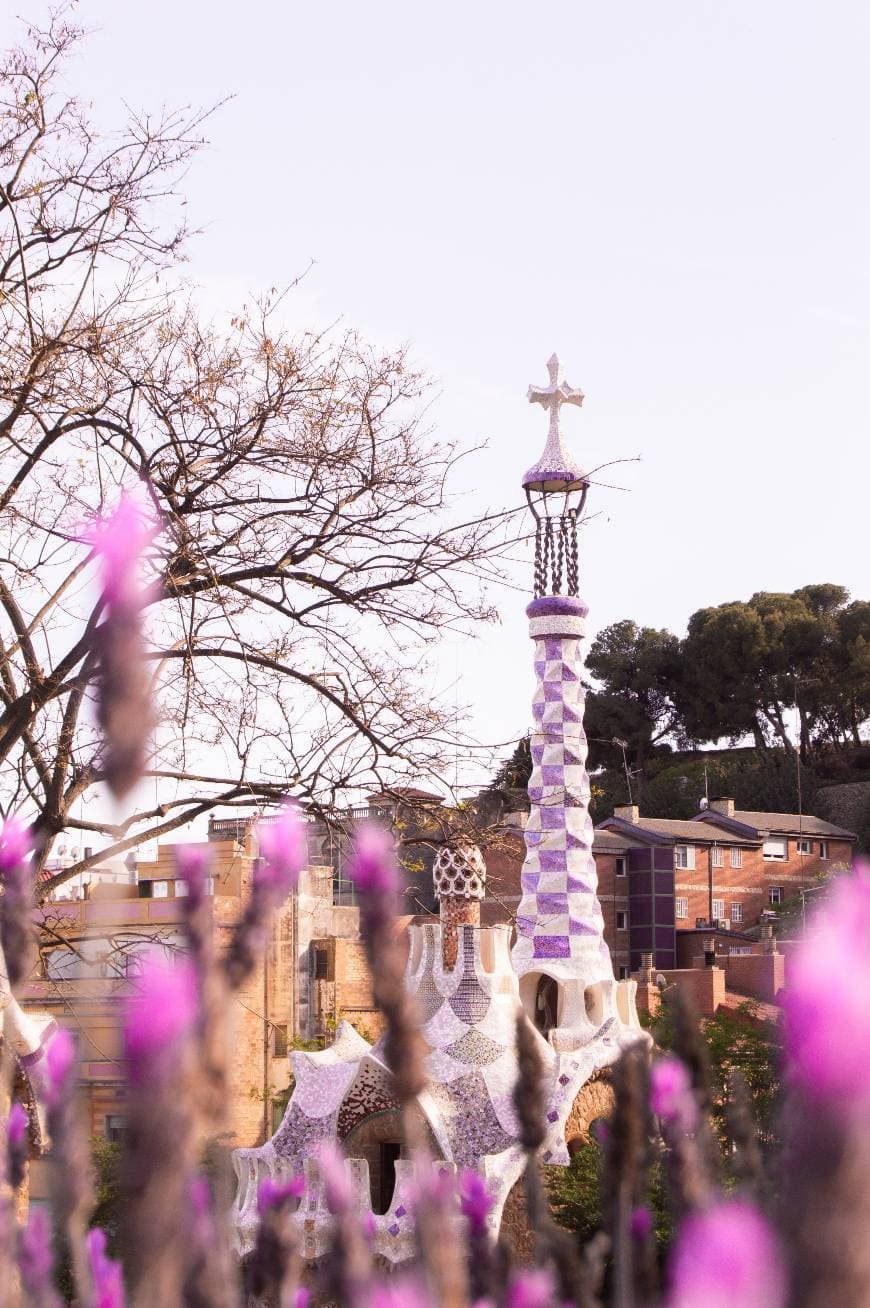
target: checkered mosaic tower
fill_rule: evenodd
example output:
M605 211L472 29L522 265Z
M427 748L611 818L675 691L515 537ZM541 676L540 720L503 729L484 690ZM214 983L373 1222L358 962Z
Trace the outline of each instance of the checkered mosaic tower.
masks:
M562 404L582 404L583 394L559 381L558 358L549 360L550 386L529 389L529 400L549 408L550 427L543 457L526 474L522 482L537 523L536 542L535 595L527 610L534 650L536 685L533 701L532 770L528 786L530 813L525 833L526 853L521 880L522 896L517 915L517 940L512 953L516 973L545 972L558 980L575 980L585 985L613 978L612 962L603 934L603 917L597 895L597 876L592 851L593 829L588 809L590 789L586 767L587 741L583 726L585 694L581 677L581 648L587 608L577 594L576 523L588 490L588 480L562 445L558 417ZM562 595L563 565L568 593Z

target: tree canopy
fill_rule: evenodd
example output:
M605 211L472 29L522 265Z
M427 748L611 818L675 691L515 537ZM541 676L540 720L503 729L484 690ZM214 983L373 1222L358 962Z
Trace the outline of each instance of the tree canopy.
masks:
M106 856L182 825L215 806L274 801L287 792L325 811L347 790L369 790L445 772L457 748L456 708L432 701L425 651L448 630L465 630L493 615L479 580L495 571L514 530L509 513L465 521L450 512L452 473L460 451L433 438L422 422L427 382L402 351L378 351L354 335L290 334L282 327L282 296L273 292L220 323L203 319L179 275L188 236L175 186L202 139L203 113L138 114L107 135L65 90L64 66L83 36L62 9L0 63L0 749L1 808L36 810L48 857L54 835L67 828L101 851L80 859L42 886L46 891ZM160 718L148 767L152 797L118 824L80 806L106 774L92 709L103 609L93 583L93 551L81 543L84 523L111 510L132 487L157 526L148 554L146 633Z

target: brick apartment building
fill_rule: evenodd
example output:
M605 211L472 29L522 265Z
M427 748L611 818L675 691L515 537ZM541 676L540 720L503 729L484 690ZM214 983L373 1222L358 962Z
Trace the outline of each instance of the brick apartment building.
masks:
M654 952L656 967L674 968L678 950L677 933L715 925L719 952L723 932L732 932L736 940L748 931L756 935L764 910L774 909L815 885L829 872L851 865L856 835L813 816L736 810L733 799L717 798L689 821L640 817L638 806L621 806L597 828L621 839L628 845L630 966L633 971L641 966L641 953Z

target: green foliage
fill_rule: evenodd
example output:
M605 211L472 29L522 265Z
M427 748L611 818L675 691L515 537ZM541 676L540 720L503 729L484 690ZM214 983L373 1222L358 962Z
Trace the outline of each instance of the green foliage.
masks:
M526 787L531 773L532 765L530 746L530 739L527 734L517 744L510 758L501 763L496 773L492 784L495 789L513 789Z
M759 1125L761 1144L772 1144L773 1122L782 1091L779 1068L780 1042L778 1029L770 1024L757 1024L755 1004L748 1000L733 1012L720 1009L713 1018L702 1021L700 1029L708 1057L712 1099L712 1118L726 1154L726 1112L729 1094L729 1079L734 1072L741 1073L747 1084L753 1113ZM666 1050L673 1048L673 1025L670 1010L666 1001L649 1027L659 1049Z
M576 1146L569 1167L549 1167L544 1169L550 1204L557 1221L565 1228L575 1232L581 1246L588 1242L602 1226L601 1196L607 1190L603 1182L604 1155L598 1141L592 1137ZM673 1235L673 1219L668 1202L664 1166L657 1161L650 1170L649 1204L659 1257L663 1257Z
M600 631L589 650L585 664L601 686L589 695L586 712L586 729L590 742L590 767L617 766L622 763L622 748L614 740L625 740L627 756L633 768L640 768L655 746L676 729L677 721L672 695L679 676L679 640L668 631L638 626L627 618Z

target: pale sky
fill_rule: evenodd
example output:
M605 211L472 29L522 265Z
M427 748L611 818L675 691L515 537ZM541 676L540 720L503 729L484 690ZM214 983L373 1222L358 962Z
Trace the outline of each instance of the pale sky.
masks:
M545 360L555 349L587 404L563 417L568 444L584 465L641 456L615 473L629 493L596 490L588 507L601 513L582 537L582 591L590 605L592 630L623 617L681 632L692 610L710 604L830 579L870 599L867 537L870 164L868 157L870 10L862 0L625 0L621 3L389 3L163 0L81 0L80 21L97 29L75 67L78 86L110 120L123 98L135 107L233 98L209 124L210 144L184 182L192 220L208 229L192 247L189 271L209 304L232 308L246 292L284 284L315 259L292 316L317 327L336 319L389 346L409 341L415 361L437 376L439 399L432 416L442 436L490 447L469 466L470 506L497 508L520 500L520 475L541 453L547 418L524 400L527 385L546 382ZM503 625L444 655L444 684L460 669L459 698L475 704L474 732L491 742L519 736L530 720L531 660L520 593L502 596ZM531 564L514 578L531 589Z

